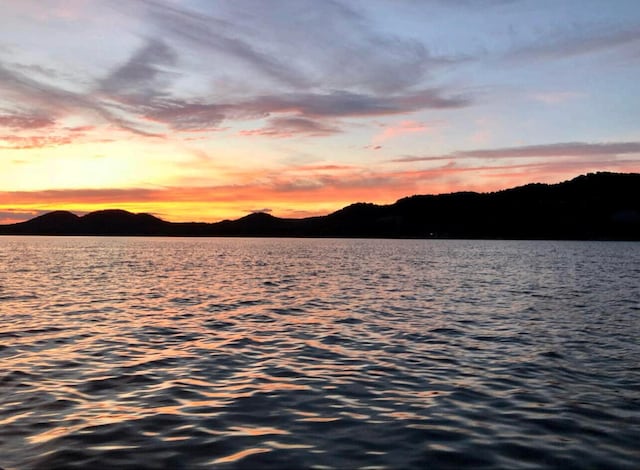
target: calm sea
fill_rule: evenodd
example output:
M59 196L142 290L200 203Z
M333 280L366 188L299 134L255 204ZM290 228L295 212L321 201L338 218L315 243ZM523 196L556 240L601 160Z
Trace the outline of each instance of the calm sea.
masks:
M370 468L638 468L640 464L640 243L410 240L97 238L89 237L0 237L0 468L15 469Z

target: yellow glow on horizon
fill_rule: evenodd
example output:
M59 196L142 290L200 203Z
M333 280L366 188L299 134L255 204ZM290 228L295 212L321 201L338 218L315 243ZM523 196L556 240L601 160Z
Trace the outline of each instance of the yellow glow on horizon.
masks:
M280 203L271 205L262 201L238 203L232 202L167 202L160 201L156 202L81 203L46 203L13 205L10 209L26 212L32 212L34 217L41 211L65 210L78 214L108 209L120 209L135 213L149 213L169 222L217 222L227 219L232 220L240 218L252 212L267 209L273 216L285 218L300 218L328 214L343 207L349 203L322 204L302 202L294 206L288 206ZM8 218L4 220L0 219L0 224L14 223L23 220L16 218Z
M2 171L0 173L0 188L5 191L32 191L49 189L118 188L170 185L181 179L191 177L197 173L201 179L207 177L207 181L220 181L220 171L210 164L203 169L203 165L193 165L194 156L184 150L162 141L142 142L131 140L117 140L119 141L77 143L54 147L26 149L3 149Z
M0 166L0 224L20 221L44 211L67 210L77 213L116 208L136 213L150 213L170 222L215 222L226 219L236 219L255 211L267 211L276 217L299 218L328 214L356 202L390 204L401 198L417 194L439 194L456 191L494 191L532 182L553 183L576 176L576 166L548 170L538 161L521 160L508 165L473 166L436 163L401 166L389 162L361 164L356 160L314 159L299 164L294 157L290 162L285 158L261 162L259 151L247 159L249 149L232 145L224 146L224 139L216 139L205 153L179 139L171 141L160 138L134 137L127 139L107 133L105 138L45 148L3 150ZM587 161L578 171L618 170L613 161L610 168L591 168ZM266 149L264 155L272 155L276 147Z

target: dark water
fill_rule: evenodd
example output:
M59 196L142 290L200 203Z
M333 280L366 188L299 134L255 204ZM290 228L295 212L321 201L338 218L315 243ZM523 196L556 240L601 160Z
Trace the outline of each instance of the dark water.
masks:
M0 237L0 466L6 469L107 468L627 468L640 467L640 243L229 239L58 238Z

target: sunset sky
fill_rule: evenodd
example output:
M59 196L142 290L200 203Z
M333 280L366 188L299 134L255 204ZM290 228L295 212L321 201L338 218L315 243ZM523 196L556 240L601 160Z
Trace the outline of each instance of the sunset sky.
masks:
M58 208L80 213L109 207L151 213L172 221L215 221L261 210L283 217L301 217L328 213L355 201L390 203L403 196L468 190L489 191L532 182L557 182L591 171L640 172L640 0L161 0L0 0L0 223L18 222Z

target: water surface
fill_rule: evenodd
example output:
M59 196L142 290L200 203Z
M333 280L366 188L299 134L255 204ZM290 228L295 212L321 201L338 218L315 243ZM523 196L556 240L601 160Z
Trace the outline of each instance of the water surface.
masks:
M0 466L7 469L104 468L612 468L637 468L640 463L640 243L405 240L203 239L64 237L0 237Z

